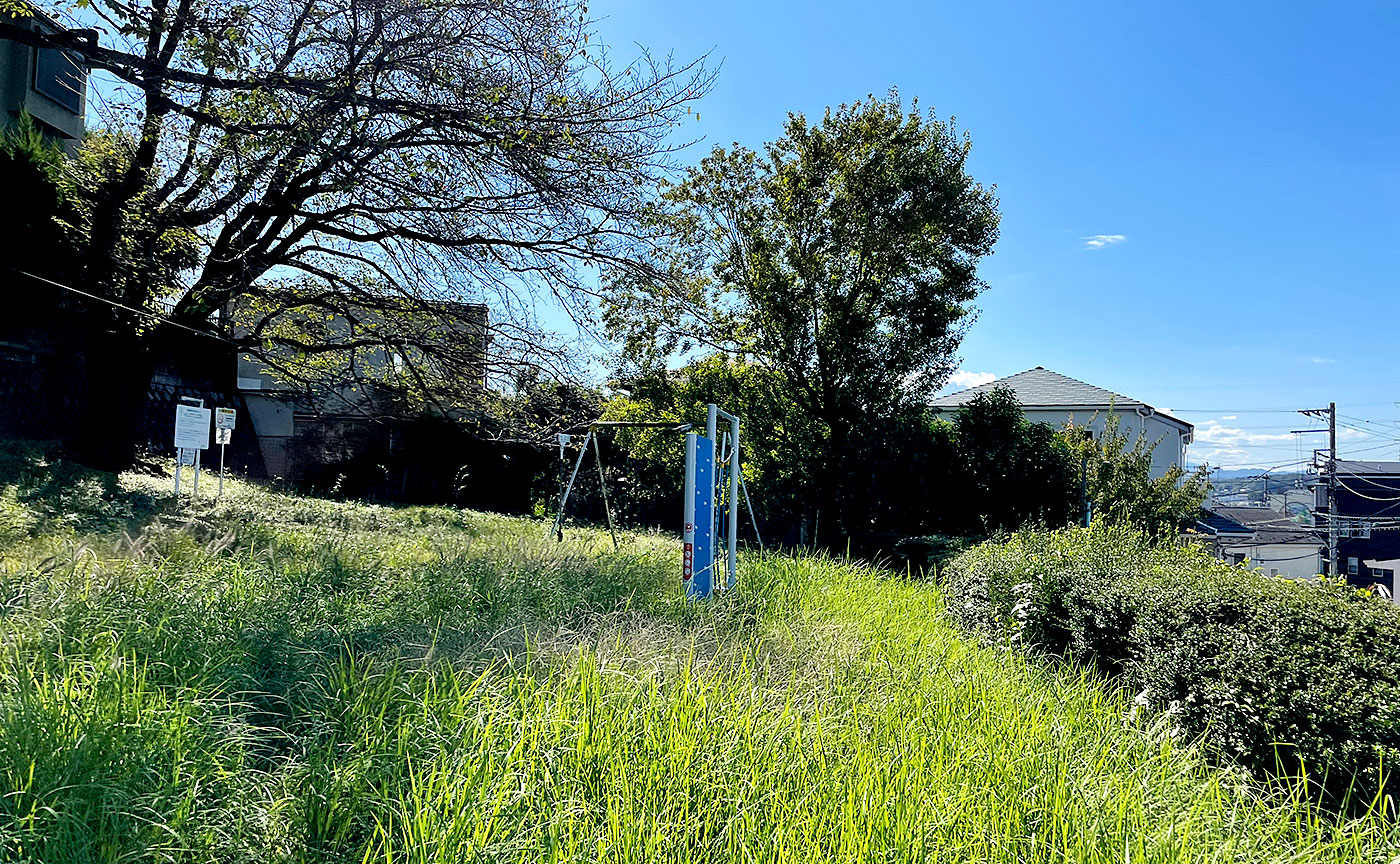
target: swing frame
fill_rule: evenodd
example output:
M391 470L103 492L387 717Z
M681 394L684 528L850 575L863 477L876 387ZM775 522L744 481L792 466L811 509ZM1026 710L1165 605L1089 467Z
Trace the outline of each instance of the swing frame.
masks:
M734 588L737 575L737 537L739 496L742 490L743 502L748 508L753 530L760 549L763 545L748 490L740 468L739 418L712 403L707 406L706 436L692 434L695 424L664 421L595 421L589 424L568 480L563 489L551 530L557 541L562 543L568 501L591 444L598 473L607 524L614 549L620 548L609 500L598 438L603 430L618 428L654 428L683 433L696 440L696 445L710 447L710 465L729 467L727 509L726 588ZM693 542L695 511L695 448L688 443L687 450L684 523L689 529L682 540L687 555ZM701 568L709 578L690 580L688 571L682 575L687 582L687 591L694 597L709 597L715 560ZM728 422L727 447L719 447L717 422L722 418ZM709 492L711 514L715 511L719 498L712 483ZM565 436L560 434L560 461L564 461Z

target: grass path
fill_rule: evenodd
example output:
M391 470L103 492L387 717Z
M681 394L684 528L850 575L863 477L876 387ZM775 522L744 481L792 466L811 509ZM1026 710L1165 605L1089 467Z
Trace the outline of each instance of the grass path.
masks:
M711 605L686 604L677 582L675 545L664 538L629 534L620 553L586 530L557 546L540 523L442 509L373 507L276 495L236 482L222 503L203 502L177 515L156 478L45 483L53 466L0 480L0 847L0 860L87 861L1106 861L1392 861L1400 833L1375 819L1340 822L1282 795L1266 801L1240 777L1207 765L1163 724L1125 722L1126 696L1072 669L1051 670L969 642L950 627L935 590L823 558L746 557L741 589Z

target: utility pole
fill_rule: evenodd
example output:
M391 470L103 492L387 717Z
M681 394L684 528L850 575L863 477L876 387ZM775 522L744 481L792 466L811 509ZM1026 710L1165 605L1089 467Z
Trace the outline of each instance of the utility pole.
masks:
M1336 409L1336 402L1330 402L1328 411L1329 427L1329 460L1328 483L1329 523L1328 533L1329 541L1330 575L1334 580L1339 577L1338 519L1336 495L1337 479Z
M1328 424L1329 445L1327 451L1328 541L1329 577L1336 579L1339 574L1339 552L1338 547L1339 525L1336 499L1337 477L1336 410L1336 403L1332 401L1327 409L1310 409L1299 411L1303 415L1320 418L1326 416ZM1321 430L1293 430L1297 435L1323 431Z

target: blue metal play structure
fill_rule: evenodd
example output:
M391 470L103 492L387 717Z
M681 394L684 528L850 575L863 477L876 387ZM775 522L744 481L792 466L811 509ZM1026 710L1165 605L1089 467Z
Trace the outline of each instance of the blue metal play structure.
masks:
M715 590L734 588L737 577L737 541L740 491L748 504L747 490L740 468L740 419L710 403L707 407L706 435L691 432L692 425L660 422L598 421L590 425L567 483L564 487L552 531L561 542L567 502L590 443L596 458L607 522L615 547L618 542L608 501L601 456L596 437L600 430L611 427L643 427L662 428L686 433L682 555L682 578L689 597L700 599L709 598ZM572 436L560 435L561 469L565 450ZM755 536L761 548L762 543L750 503L749 510ZM718 425L722 418L730 427L720 437ZM722 536L725 542L722 557L717 542Z

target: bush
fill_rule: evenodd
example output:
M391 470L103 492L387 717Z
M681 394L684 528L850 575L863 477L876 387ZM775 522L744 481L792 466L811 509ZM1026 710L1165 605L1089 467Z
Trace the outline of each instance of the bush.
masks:
M992 640L1022 645L1034 652L1074 658L1121 679L1139 693L1136 705L1168 714L1181 732L1201 739L1215 754L1233 759L1257 776L1306 774L1315 791L1334 803L1364 804L1378 794L1400 792L1390 767L1400 753L1400 606L1333 581L1301 582L1275 578L1215 560L1203 548L1153 544L1127 528L1097 528L1025 533L973 548L951 562L944 574L949 609L959 624Z

